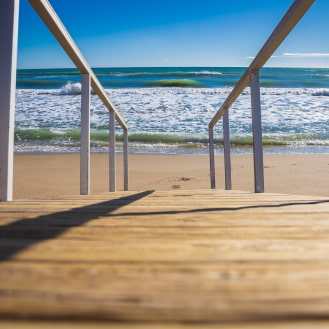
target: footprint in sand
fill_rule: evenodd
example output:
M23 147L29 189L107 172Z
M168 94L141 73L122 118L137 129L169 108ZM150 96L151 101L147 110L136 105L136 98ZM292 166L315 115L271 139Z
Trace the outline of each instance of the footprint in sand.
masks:
M184 177L179 178L180 181L188 181L192 179L193 178Z

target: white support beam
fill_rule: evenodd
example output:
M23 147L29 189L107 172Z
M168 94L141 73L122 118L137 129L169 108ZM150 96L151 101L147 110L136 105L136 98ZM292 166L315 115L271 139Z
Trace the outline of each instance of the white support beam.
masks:
M11 201L13 197L13 163L14 141L14 127L15 105L16 78L17 56L18 25L19 5L19 0L0 0L0 45L1 49L0 54L0 201Z
M114 111L110 111L110 120L109 147L109 166L110 164L109 173L110 171L109 180L110 192L115 192L116 190L116 153L115 146L116 142L115 133L115 115Z
M90 74L83 74L82 77L81 102L81 133L80 156L80 195L90 195L90 105L91 83Z
M209 128L209 146L210 164L210 179L211 189L216 189L216 183L215 170L215 166L214 147L214 143L213 128Z
M123 157L124 175L124 190L127 191L128 191L129 187L128 166L128 129L124 129L124 138L123 153Z
M223 130L224 150L224 158L225 178L225 189L227 190L231 190L232 188L231 175L231 167L230 142L229 121L229 114L228 110L225 110L223 116Z
M264 193L264 175L263 152L262 134L261 111L260 95L259 72L257 71L251 73L250 78L251 101L252 109L252 119L253 139L254 161L254 169L255 193Z

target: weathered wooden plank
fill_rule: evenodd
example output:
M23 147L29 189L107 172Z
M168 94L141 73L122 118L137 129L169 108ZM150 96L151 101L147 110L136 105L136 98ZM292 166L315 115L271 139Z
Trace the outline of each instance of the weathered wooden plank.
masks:
M94 322L87 323L83 322L55 322L57 323L41 321L10 321L0 321L0 326L4 328L13 329L37 329L41 328L54 329L71 329L75 326L80 329L101 329L105 328L118 329L185 329L189 328L194 329L217 329L219 324L207 323L200 323L196 324L190 323L180 323L136 322L127 322L123 323L113 322L110 323ZM236 323L224 323L220 325L221 329L279 329L327 329L329 326L329 321L324 320L320 321L294 321L258 322Z
M225 240L229 239L242 240L248 239L249 240L287 241L312 240L316 239L319 242L329 240L329 228L327 225L307 226L275 226L270 225L264 226L260 223L256 223L252 226L243 225L230 227L226 225L216 226L195 226L191 224L178 225L176 226L161 225L161 221L157 221L159 225L151 225L130 223L129 226L118 223L115 225L101 225L77 227L73 227L63 233L63 228L59 225L48 226L32 225L26 225L3 227L1 233L3 237L14 239L18 238L33 239L44 238L46 239L60 233L58 239L71 240L79 240L94 241L96 235L98 241L118 240L133 239L139 240L142 239L157 239L170 240L180 238L183 234L185 240L195 241L207 239L208 241L221 239Z
M234 240L214 241L205 239L197 241L191 241L187 239L180 243L175 243L174 239L170 239L166 240L162 239L157 242L143 243L143 239L135 240L125 243L123 238L118 240L113 237L113 241L90 241L78 240L60 241L60 244L55 244L50 240L41 243L40 240L6 239L1 244L0 258L25 261L33 260L44 261L50 260L55 261L92 261L90 260L109 262L123 261L152 262L155 258L160 261L166 262L173 261L183 262L187 259L197 262L215 262L228 261L232 259L235 261L265 261L269 259L276 261L309 261L313 259L319 261L328 259L325 253L329 254L329 243L324 241L316 242L311 242L291 241L284 243L279 240L275 241L259 240L252 242L249 240ZM174 260L172 255L176 253Z
M289 318L291 328L297 327L296 320L328 319L329 309L329 200L325 198L250 193L233 191L159 191L151 193L122 192L89 197L76 197L60 200L30 200L1 204L0 212L0 318L63 319L97 321L178 321L232 323L233 328L261 321L281 321Z

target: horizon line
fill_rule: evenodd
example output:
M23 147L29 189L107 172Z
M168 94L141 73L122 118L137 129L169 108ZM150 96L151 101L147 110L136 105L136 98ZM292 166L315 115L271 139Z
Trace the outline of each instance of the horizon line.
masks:
M250 66L91 66L92 69L105 69L103 68L112 69L119 69L140 68L159 68L163 69L168 68L244 68L246 69ZM55 69L73 69L77 71L80 71L73 65L69 67L17 67L17 70L34 70ZM264 66L263 68L280 68L307 69L329 69L329 65L328 67L322 66L324 67L310 66Z

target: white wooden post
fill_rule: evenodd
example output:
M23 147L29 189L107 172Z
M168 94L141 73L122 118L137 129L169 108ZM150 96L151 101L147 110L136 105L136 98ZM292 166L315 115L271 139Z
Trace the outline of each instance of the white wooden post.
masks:
M115 113L114 111L110 111L110 124L109 145L109 154L110 158L109 161L110 167L109 169L110 173L109 177L110 181L109 183L110 187L110 192L115 192L116 190L116 161L115 142L116 142L115 137Z
M81 100L81 133L80 156L80 195L90 195L90 101L91 83L91 79L89 74L83 74L82 77Z
M127 191L128 191L129 180L128 171L128 129L124 129L124 138L123 153L123 157L124 175L124 190Z
M213 128L209 128L209 146L210 164L210 177L211 189L215 189L216 188L215 169L214 149L214 141L213 132Z
M232 189L231 176L231 165L230 146L230 142L229 121L229 117L228 108L223 114L223 134L224 150L224 154L225 184L225 188L226 190L230 190Z
M16 78L17 56L18 25L19 5L19 0L0 0L0 63L0 201L11 201L13 197L13 163L14 141L14 127L15 105Z
M261 113L260 94L259 71L254 71L256 72L251 72L250 77L251 100L252 110L252 119L253 139L254 161L254 170L255 192L258 193L264 193L264 172L263 155L262 132Z

